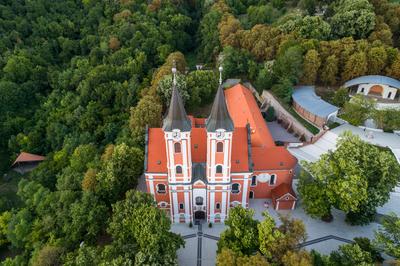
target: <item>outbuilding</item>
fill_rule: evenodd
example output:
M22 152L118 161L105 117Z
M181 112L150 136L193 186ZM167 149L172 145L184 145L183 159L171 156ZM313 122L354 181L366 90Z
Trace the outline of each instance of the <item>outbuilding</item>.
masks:
M286 183L282 183L271 191L272 201L275 210L293 210L295 207L297 199L296 195L294 191L290 185Z
M376 75L366 75L368 76L363 76L355 78L346 82L344 85L345 88L349 88L351 91L362 94L384 99L394 100L399 93L398 92L400 88L400 81L386 76Z
M296 112L302 117L311 123L315 125L320 128L327 124L329 119L337 116L339 108L321 99L315 92L314 86L299 86L295 88L292 96L293 102L293 107Z
M25 152L21 152L12 165L12 169L17 172L23 174L31 171L38 166L39 163L45 160L45 157L43 156L38 155Z

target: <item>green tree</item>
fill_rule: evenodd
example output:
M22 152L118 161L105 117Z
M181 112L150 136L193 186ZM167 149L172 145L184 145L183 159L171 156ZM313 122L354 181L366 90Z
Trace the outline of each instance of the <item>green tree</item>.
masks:
M342 76L342 80L345 81L361 76L365 75L367 73L368 67L367 57L365 53L363 52L359 52L351 55L349 59L346 63L343 70Z
M371 99L366 98L362 95L355 95L352 99L344 104L344 106L343 110L344 114L343 113L342 117L351 124L356 126L363 125L364 121L372 116L372 113L375 108L375 102Z
M308 251L301 250L303 251L292 252L294 251L287 251L283 257L282 258L282 264L286 266L309 266L314 265L310 253L306 252Z
M257 225L259 234L258 235L259 239L258 240L260 244L260 250L268 259L272 259L278 241L284 238L284 234L279 230L277 230L276 225L274 220L267 212L263 212L264 220L260 223Z
M9 243L9 240L7 239L8 225L12 217L12 213L8 211L4 211L0 216L0 247L2 247Z
M126 191L137 186L137 181L143 170L143 151L137 148L128 147L125 143L118 145L113 148L111 157L104 161L102 168L96 176L98 184L98 191L104 198L111 202L121 198Z
M349 93L347 88L342 87L335 91L334 95L332 99L332 102L335 106L342 107L350 100Z
M172 75L165 75L158 84L157 91L164 105L165 106L169 106L171 99L173 84L173 79ZM176 76L176 86L179 91L183 101L187 103L190 99L190 96L185 76L178 74Z
M62 265L61 262L61 257L64 250L63 248L54 246L46 245L44 245L33 258L32 266L51 266Z
M331 33L331 29L330 25L326 22L319 16L305 16L299 23L297 27L296 27L301 37L309 39L325 40L329 38ZM310 0L305 0L308 1Z
M199 32L200 45L199 46L199 57L206 62L211 61L216 58L216 57L222 48L219 40L219 36L218 25L221 21L222 15L220 11L213 8L213 9L208 12L204 16L200 21Z
M319 55L317 51L313 49L310 49L305 55L303 65L303 75L301 81L302 83L311 85L315 84L317 77L318 70L321 64L321 59L320 61Z
M257 6L253 5L248 8L247 11L248 18L251 26L253 26L257 24L270 24L274 22L278 19L281 14L280 11L275 8L270 4L266 4L268 5L259 5Z
M254 253L258 248L258 236L257 229L258 221L253 219L254 214L254 210L244 208L240 206L238 206L230 209L229 216L225 223L228 227L225 231L221 233L220 241L219 239L218 244L218 252L222 251L223 248L227 248L240 255L249 255Z
M329 215L331 206L335 207L342 210L347 213L347 221L353 224L364 224L373 220L377 205L380 206L387 202L390 196L390 192L395 186L399 180L400 172L400 168L392 154L365 142L348 132L339 138L336 151L323 155L316 163L305 163L306 170L312 175L312 179L305 182L301 181L299 185L299 191L302 196L306 211L315 216ZM323 207L319 207L314 203L316 198L319 202L326 201ZM317 196L309 194L318 192Z
M160 101L159 97L149 94L142 97L136 107L131 108L131 112L129 121L129 125L134 143L140 145L144 146L144 140L145 130L146 126L151 127L158 127L161 125L162 111L162 104Z
M217 266L251 266L255 265L260 266L267 266L271 265L266 259L266 258L259 253L258 252L254 255L247 256L245 255L241 256L237 254L231 250L227 248L223 248L221 252L217 254L217 258L216 263Z
M326 62L323 64L320 75L320 79L324 84L329 85L335 85L337 81L338 67L339 62L338 58L334 55L331 55L326 58Z
M348 37L352 36L356 38L366 38L370 32L374 29L375 25L375 15L373 11L373 6L366 0L344 0L339 2L334 8L335 14L330 18L330 22L334 35L339 38L344 37Z
M392 213L385 217L382 222L382 228L375 232L375 238L374 242L377 247L382 250L387 254L395 257L400 259L400 220L398 216Z
M138 251L135 257L135 264L155 264L159 265L170 264L176 264L177 260L176 253L177 249L184 245L183 239L178 235L170 232L170 220L162 210L158 209L154 203L151 195L131 190L126 193L125 199L113 205L113 214L109 225L108 232L113 236L113 244L122 247L127 244L137 245Z
M190 94L190 99L188 103L188 107L203 106L211 102L215 94L216 90L218 86L218 80L217 76L213 71L205 70L196 70L198 71L193 71L188 74L186 80L189 96Z
M342 245L340 246L338 251L333 251L330 256L330 260L333 265L353 266L354 265L366 265L364 266L370 265L374 265L371 257L369 253L365 251L362 250L358 245L359 244L345 244L347 245Z
M302 72L301 70L303 65L303 61L302 50L300 46L292 46L287 49L280 54L277 58L272 67L272 72L276 79L280 80L287 79L293 83L297 82Z
M368 52L368 73L371 74L381 74L386 65L387 61L387 54L385 48L382 46L378 46L380 47L375 47L371 48Z

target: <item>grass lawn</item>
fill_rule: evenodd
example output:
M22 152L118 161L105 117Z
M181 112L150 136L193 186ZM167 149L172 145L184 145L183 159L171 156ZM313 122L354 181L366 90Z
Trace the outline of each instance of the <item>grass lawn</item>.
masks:
M299 115L297 113L293 108L294 107L288 107L290 108L286 108L300 123L308 129L311 133L315 135L319 133L320 131L320 129L319 129L307 121Z

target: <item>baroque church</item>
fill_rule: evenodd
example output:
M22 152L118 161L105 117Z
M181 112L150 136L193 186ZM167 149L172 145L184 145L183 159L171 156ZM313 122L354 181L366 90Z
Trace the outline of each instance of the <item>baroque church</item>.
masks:
M275 209L294 209L296 201L296 195L292 189L292 182L296 160L285 147L276 146L252 93L249 89L240 84L224 90L222 86L221 74L222 68L220 68L220 84L215 97L211 111L207 119L194 117L186 114L183 102L176 85L176 68L172 68L174 76L171 100L168 112L163 122L162 128L148 128L146 134L145 178L148 192L153 196L159 208L164 209L170 216L173 223L187 223L202 219L214 223L223 223L229 214L229 208L239 205L248 208L250 199L271 199Z

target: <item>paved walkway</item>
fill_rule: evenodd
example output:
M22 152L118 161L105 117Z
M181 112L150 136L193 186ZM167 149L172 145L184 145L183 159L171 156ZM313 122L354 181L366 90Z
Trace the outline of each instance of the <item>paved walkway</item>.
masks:
M301 135L302 135L303 133L307 140L311 140L314 135L306 128L290 113L283 107L281 105L277 99L269 92L265 90L264 90L261 96L264 100L262 107L268 106L272 106L275 110L276 116L284 120L291 122L292 124L293 129Z
M399 163L400 163L400 136L392 133L381 132L377 132L369 130L365 130L361 128L353 126L349 124L344 124L325 133L318 141L313 144L307 145L303 147L293 148L287 149L295 156L300 160L304 160L313 162L319 159L322 154L326 153L330 150L334 151L336 148L336 143L338 138L342 133L346 131L350 131L354 134L359 136L363 140L372 144L383 147L388 147L392 151Z
M334 217L333 221L329 223L324 222L319 219L314 219L305 213L300 203L298 203L295 210L291 211L276 211L270 207L265 209L264 204L265 200L254 199L250 201L250 208L255 209L255 218L259 220L263 220L262 212L267 211L274 218L279 226L279 214L287 214L294 218L302 220L305 225L308 237L307 240L300 245L308 250L314 249L323 254L329 254L340 246L347 243L351 243L354 237L366 237L371 239L374 238L374 231L378 229L380 225L377 223L371 223L365 226L354 226L348 225L345 221L345 214L341 211L334 209L332 213ZM273 206L270 203L269 206Z
M267 122L267 125L270 132L272 136L275 141L279 141L291 143L295 143L300 142L298 138L286 131L280 124L275 121L271 122Z
M210 229L207 223L203 223L194 226L191 228L186 224L173 224L171 230L176 233L181 234L185 242L185 247L178 250L178 261L179 265L190 266L211 266L215 265L216 258L217 244L219 237L221 233L225 228L225 224L214 224Z

